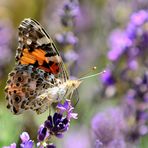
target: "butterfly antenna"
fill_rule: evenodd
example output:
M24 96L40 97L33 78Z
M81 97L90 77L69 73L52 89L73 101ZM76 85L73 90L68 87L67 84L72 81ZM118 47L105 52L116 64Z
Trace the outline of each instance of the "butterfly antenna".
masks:
M90 69L85 73L80 76L81 77L83 77L87 75L93 71L94 71L98 68L95 66L94 67Z
M98 72L98 73L87 76L79 78L78 80L81 80L79 81L86 79L96 76L97 76L106 72L106 70L102 70L104 71ZM95 68L94 66L92 70L96 70L96 66Z

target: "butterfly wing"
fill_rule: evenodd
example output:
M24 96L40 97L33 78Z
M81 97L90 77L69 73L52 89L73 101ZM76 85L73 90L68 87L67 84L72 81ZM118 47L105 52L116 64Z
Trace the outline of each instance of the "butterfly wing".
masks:
M17 60L18 64L27 65L32 65L37 68L39 68L49 73L53 74L56 78L60 78L62 81L66 81L68 78L68 74L64 65L61 57L55 45L50 37L39 23L33 19L27 18L22 21L18 29L19 29L19 44L16 56L16 62Z
M54 76L52 79L51 75L40 69L35 68L31 65L16 65L14 69L9 73L7 84L5 88L6 96L7 101L8 99L8 103L7 108L11 110L14 114L20 114L25 110L31 109L37 112L42 109L42 112L39 113L41 113L44 112L51 103L52 102L44 102L48 100L46 99L36 99L37 97L38 96L42 94L47 88L51 88L53 84L52 83L53 82L55 81ZM47 83L47 80L51 82L51 83ZM43 109L43 107L47 107Z
M52 40L38 22L32 19L24 19L21 23L19 27L19 44L18 49L16 55L16 64L14 68L9 75L8 78L7 84L5 89L6 93L6 98L8 101L7 109L8 108L15 114L19 114L26 110L30 109L35 111L40 114L47 110L47 109L53 101L50 102L47 97L43 98L37 98L37 96L40 96L47 88L51 88L58 85L59 82L57 80L63 81L67 81L68 75L66 71L61 57Z

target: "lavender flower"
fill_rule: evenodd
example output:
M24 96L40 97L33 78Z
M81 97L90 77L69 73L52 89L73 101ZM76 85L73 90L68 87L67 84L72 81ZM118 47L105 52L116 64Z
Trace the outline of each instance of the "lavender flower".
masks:
M78 39L75 34L75 27L76 19L74 19L78 16L79 12L79 4L77 0L70 0L66 2L65 1L64 5L61 10L59 15L60 15L61 24L63 28L63 32L60 33L55 35L55 38L58 43L60 46L64 51L64 55L63 59L66 60L67 64L69 64L69 66L73 66L71 65L78 59L78 55L76 51L74 51L75 48L78 43Z
M41 125L39 130L38 133L38 141L39 141L38 145L40 146L44 144L47 145L46 141L48 141L52 136L56 136L57 138L61 138L63 137L63 133L67 131L69 127L70 123L70 119L72 118L77 119L77 114L72 112L74 108L71 105L71 104L70 100L67 100L63 103L65 104L58 103L57 108L57 110L52 117L50 114L47 119L44 123L44 125ZM49 144L48 148L50 146Z
M111 33L110 37L109 38L109 46L111 50L108 53L108 58L112 61L117 61L122 55L122 57L125 56L128 60L126 61L132 61L132 65L135 64L133 65L137 64L135 61L140 55L141 53L143 56L145 60L145 56L144 55L148 46L147 42L148 40L148 31L146 25L147 27L148 19L148 12L143 10L140 11L135 13L131 16L131 19L125 31L117 29ZM131 65L130 63L129 65ZM133 62L134 61L134 64Z
M120 143L120 141L124 141L124 137L122 136L122 132L124 131L126 127L126 123L125 123L123 114L122 110L115 108L117 109L113 109L107 110L107 111L103 113L99 113L93 117L91 125L95 141L96 147L97 148L97 147L102 148L100 147L105 147L109 148L114 142L114 146L115 148L118 140L118 143ZM117 145L120 147L121 147L121 145ZM116 126L117 125L119 126Z
M1 50L0 59L0 77L2 77L5 71L5 69L4 71L6 65L9 63L12 56L12 52L10 48L10 44L12 39L12 33L13 33L12 29L11 22L6 21L2 20L0 20L0 35L1 33L0 40L0 52Z
M59 43L64 46L65 45L73 45L77 44L78 40L77 37L72 33L74 32L65 32L62 34L58 34L55 36L58 43Z
M56 113L52 116L54 117L50 116L49 116L47 120L45 121L44 125L49 131L50 135L54 135L59 138L63 137L63 132L67 131L69 126L68 121L68 119L66 118L62 118L62 114Z
M111 34L109 38L109 42L108 42L110 49L109 53L108 51L108 56L109 60L114 61L118 60L119 57L120 59L120 57L131 44L131 40L127 37L126 33L120 30L121 29L118 29L114 30Z
M65 104L58 103L57 108L58 110L59 108L59 113L62 114L65 112L66 112L66 118L70 121L71 118L77 119L77 115L79 115L77 113L73 113L73 109L74 109L71 105L71 101L69 100L67 100L63 103Z
M95 141L95 148L99 148L103 147L102 141L101 143L98 139Z
M124 137L123 141L130 142L134 142L138 141L140 137L148 133L148 124L147 126L148 120L147 108L148 90L148 76L147 72L148 62L148 56L147 52L148 46L148 31L147 27L148 21L148 10L141 10L132 14L129 22L125 30L117 29L110 34L109 40L109 44L110 50L108 53L108 57L112 64L107 73L102 77L102 81L105 86L103 92L106 92L106 96L111 93L108 91L110 87L110 84L112 81L116 90L115 96L125 100L122 102L122 106L124 114L124 122L130 123L122 136ZM114 134L108 126L109 129L114 138ZM97 136L102 135L96 132ZM102 139L98 138L99 141L103 143L100 139ZM114 132L117 129L113 129ZM109 144L113 139L110 140ZM102 131L105 133L105 130Z
M61 22L63 26L68 27L73 27L74 25L74 19L77 15L79 12L79 8L78 1L76 0L69 0L69 2L65 3L62 10L60 15L61 17Z
M91 143L90 138L90 134L88 130L87 129L87 128L81 126L80 128L78 127L77 126L77 131L75 128L70 131L72 132L67 133L64 139L63 147L66 148L90 148L91 146L90 141Z
M148 46L147 42L148 40L148 31L146 25L147 27L148 19L148 12L144 10L140 10L140 11L133 14L132 13L131 19L129 23L125 32L126 33L128 38L130 39L132 43L127 52L128 56L131 58L136 58L140 56L141 55L145 59L144 53L145 55L146 51L146 50Z
M108 74L107 72L102 79L103 84L104 84L109 87L110 83L120 81L115 79L118 74L122 81L132 81L132 79L129 75L130 71L138 71L140 65L142 64L143 66L144 67L148 65L147 57L148 39L148 31L146 25L147 27L148 19L148 11L141 10L141 11L132 14L129 22L125 30L117 29L114 30L111 34L109 38L108 44L110 48L110 50L108 53L108 59L112 61L113 65L111 70L108 70Z
M29 134L27 132L23 132L20 136L22 143L20 145L21 148L33 148L33 142L34 141L30 140Z
M125 101L124 103L126 104L125 109L126 113L128 111L128 115L126 114L126 118L129 120L134 118L134 122L129 129L128 137L129 141L135 141L139 139L139 137L144 135L148 134L148 129L147 122L148 120L147 105L148 82L148 75L146 71L143 76L144 77L136 77L132 83L133 87L133 88L130 89L125 96Z
M112 74L111 70L110 69L106 69L106 72L102 75L101 76L101 80L103 84L109 86L110 85L114 85L115 83L115 79L113 75Z
M43 126L45 125L42 124L39 129L38 132L38 138L37 136L38 141L44 141L44 139L46 139L49 135L47 131L47 128Z

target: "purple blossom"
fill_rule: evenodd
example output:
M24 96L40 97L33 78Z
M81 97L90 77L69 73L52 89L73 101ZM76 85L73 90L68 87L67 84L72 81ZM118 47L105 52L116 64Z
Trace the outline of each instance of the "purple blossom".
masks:
M148 76L147 72L143 72L145 73L141 76L134 77L130 82L131 87L130 88L127 92L124 97L125 97L123 106L125 117L127 120L128 121L133 120L135 121L131 124L133 125L129 125L128 130L127 137L128 141L133 142L133 141L137 141L141 136L148 134L148 130L147 123L148 119L147 106L147 99L145 99L145 96L148 92Z
M104 79L102 79L103 84L106 86L104 92L108 92L110 82L110 78L114 77L114 82L116 82L115 86L117 91L123 93L118 95L123 95L125 99L123 104L123 108L125 121L134 120L133 124L128 126L128 133L126 130L126 140L130 142L136 141L143 135L148 133L147 127L148 115L147 111L148 77L147 71L144 69L147 69L147 60L148 38L148 31L147 27L148 19L148 11L140 10L140 11L133 13L129 22L125 30L120 31L119 29L112 32L109 41L110 51L108 52L108 56L109 60L113 63L112 69L108 73L104 74ZM143 75L138 76L140 71L145 71ZM123 86L124 93L121 91ZM104 129L102 133L106 133ZM104 142L99 139L102 143ZM112 129L107 129L110 130Z
M144 21L148 21L148 12L144 10L140 10L140 11L133 14L132 13L131 19L131 23L134 25L139 26L143 24L144 23L146 22Z
M129 59L128 64L129 69L133 70L137 70L138 68L138 64L137 60L133 59L134 60L130 60Z
M94 137L95 140L99 141L100 144L107 147L109 145L114 141L117 140L117 141L124 140L122 136L122 132L125 130L126 126L122 110L115 108L117 109L113 109L107 110L107 111L103 113L99 113L93 117L91 125ZM119 126L116 126L117 125Z
M63 103L65 104L58 103L57 108L58 108L60 113L63 114L65 111L67 115L67 119L70 120L72 118L77 119L77 115L79 115L77 113L73 113L73 109L74 109L71 105L71 101L69 100L67 100Z
M76 131L75 128L70 131L72 132L67 133L67 134L64 139L64 143L63 147L66 148L91 148L90 134L88 130L85 128L84 129L81 125L80 129L78 126Z
M5 21L6 20L1 20L0 23L0 35L1 33L0 40L0 52L1 50L0 59L0 77L2 77L5 71L5 67L7 63L8 64L9 63L12 56L12 51L10 47L10 45L12 38L13 31L12 30L11 22Z
M73 45L75 45L78 41L77 37L71 32L66 32L62 34L58 34L54 37L56 38L57 42L63 45L70 45L68 44Z
M63 137L63 133L67 131L69 127L70 123L70 119L73 118L77 119L77 114L72 112L74 108L71 106L71 102L70 100L66 100L64 103L64 104L59 103L57 106L57 110L52 117L52 115L49 115L47 119L44 123L44 125L41 125L38 131L38 136L37 138L39 142L38 141L38 146L45 146L43 145L44 143L49 146L47 147L52 147L51 143L50 145L45 141L48 141L54 136L58 137L56 138L61 138ZM54 148L54 145L53 146Z
M26 142L21 144L20 147L23 148L33 148L33 142L30 140Z
M64 51L65 52L63 56L66 61L68 64L68 65L72 66L77 59L78 59L78 55L74 49L78 43L78 39L75 34L75 25L76 17L78 16L79 12L79 4L77 0L70 0L65 2L59 14L60 16L61 25L63 28L63 32L59 32L61 33L55 35L55 38L58 43Z
M110 52L109 50L108 55L109 60L114 61L118 60L118 59L125 51L131 44L131 40L129 39L125 33L126 32L124 32L119 29L114 30L111 34L110 33L108 44L110 48Z
M105 93L111 83L111 85L120 80L122 81L120 83L127 81L127 82L134 81L131 79L133 79L130 75L130 71L137 71L140 65L146 66L147 64L147 58L148 38L148 31L146 25L147 27L148 19L148 12L144 10L139 10L141 11L136 12L131 15L131 18L125 30L115 29L111 34L109 37L108 44L110 48L108 55L109 61L110 59L113 64L112 69L107 71L102 77L102 83L106 86L108 86L104 88L107 89L104 91ZM115 87L117 87L118 83L116 83ZM115 91L118 92L118 91L119 90Z
M148 12L144 10L141 10L132 14L131 19L129 23L125 32L129 38L130 40L131 38L132 43L132 47L134 47L138 49L138 53L143 53L148 46L147 42L148 40L148 31L146 26L148 25L146 25L148 22Z
M74 26L74 18L78 15L79 11L79 5L77 0L70 0L70 1L65 3L61 12L60 13L61 21L62 25L66 27L70 27Z
M101 143L99 140L96 140L95 144L95 148L99 148L103 147L102 141Z
M51 148L55 146L51 144L47 144L46 141L47 141L53 136L57 136L55 137L61 138L63 137L63 133L68 130L69 124L69 122L66 117L62 117L62 114L56 113L54 113L53 117L50 115L49 115L47 120L43 123L45 124L41 126L38 132L38 142L39 140L38 146L42 146L43 144L44 143L48 145L48 147L52 147Z
M26 142L29 141L30 138L28 133L27 132L23 132L20 136L21 139L24 144Z
M132 39L132 40L137 38L138 36L139 35L143 32L141 26L142 28L142 25L148 21L148 12L144 10L139 10L141 11L136 12L131 15L131 18L126 30L126 32L129 38Z
M54 135L59 138L62 138L63 136L63 132L67 131L69 126L69 122L67 118L63 117L62 118L62 114L56 113L52 116L54 117L50 116L49 116L47 120L45 121L44 125L48 130L50 134L50 135Z
M105 73L102 75L101 76L101 80L103 84L108 86L109 85L114 85L115 83L115 79L110 69L106 69Z
M71 50L70 50L65 53L65 57L66 61L73 62L77 61L79 57L79 56L75 51Z
M23 132L20 136L22 143L20 145L21 148L33 148L33 142L34 141L30 140L29 134L27 132Z
M42 124L39 129L38 132L38 138L37 136L38 141L44 141L49 135L48 131L47 133L47 128L43 126L45 125Z
M126 33L130 40L131 39L132 40L136 38L137 34L136 33L136 28L137 30L136 26L132 23L129 23L127 28L126 29Z
M148 31L146 25L148 22L148 12L144 10L143 10L136 12L131 15L131 18L125 30L115 29L111 34L109 38L108 44L110 48L108 55L109 60L113 61L117 61L117 60L122 58L122 57L126 58L128 62L127 63L129 69L134 70L137 68L138 63L136 62L137 58L141 55L145 55L146 54L146 50L148 47ZM143 56L143 61L145 61L145 56Z

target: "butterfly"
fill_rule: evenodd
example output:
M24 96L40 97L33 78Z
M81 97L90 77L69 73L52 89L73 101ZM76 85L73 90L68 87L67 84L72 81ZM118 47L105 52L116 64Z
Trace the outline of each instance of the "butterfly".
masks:
M12 113L17 114L21 114L23 111L28 110L36 111L38 115L44 112L55 102L59 102L66 98L71 96L76 88L80 85L81 81L79 80L69 80L69 76L62 59L53 41L40 24L36 20L29 18L25 18L20 24L18 28L18 46L15 59L16 61L15 65L12 71L9 73L7 83L5 89L6 94L6 98L8 102L7 108L10 109Z

